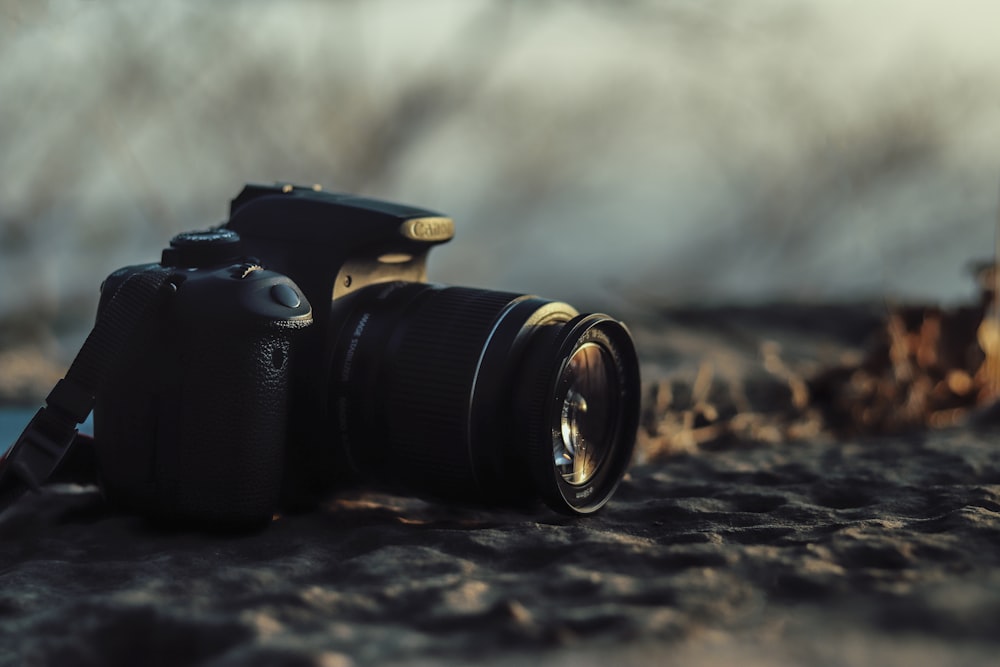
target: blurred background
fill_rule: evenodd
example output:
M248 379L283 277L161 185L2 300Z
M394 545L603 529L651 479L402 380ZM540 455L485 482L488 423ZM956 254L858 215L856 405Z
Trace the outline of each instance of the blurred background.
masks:
M627 317L662 305L887 300L950 303L974 298L969 262L993 258L1000 173L1000 43L994 38L1000 10L994 2L913 3L903 0L860 3L766 0L751 3L700 1L524 2L489 0L282 2L0 0L0 379L28 395L48 388L90 329L101 279L118 266L153 261L173 233L220 222L244 182L297 182L401 201L448 213L458 222L457 240L431 255L432 280L544 294Z

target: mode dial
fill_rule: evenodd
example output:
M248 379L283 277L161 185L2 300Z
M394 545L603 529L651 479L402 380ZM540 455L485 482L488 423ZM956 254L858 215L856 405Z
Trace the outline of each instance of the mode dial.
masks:
M241 257L240 248L240 237L235 231L220 228L206 231L186 232L175 236L170 242L171 247L164 250L161 259L161 265L190 268L198 268L229 263Z

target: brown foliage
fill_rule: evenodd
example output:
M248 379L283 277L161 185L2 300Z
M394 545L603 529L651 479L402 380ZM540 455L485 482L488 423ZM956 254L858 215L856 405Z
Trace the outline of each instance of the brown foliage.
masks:
M974 306L947 311L934 307L901 307L890 310L874 345L860 364L829 368L810 381L813 400L822 411L826 427L839 435L896 433L917 428L950 426L966 416L969 410L991 399L993 395L986 362L987 357L980 343L980 332L995 327L993 319L984 319L984 306Z
M717 381L711 362L703 362L693 384L665 379L647 386L639 439L640 455L651 458L734 440L745 442L787 442L825 434L835 437L892 434L926 428L940 428L958 424L977 408L993 404L1000 391L1000 320L994 306L993 265L979 270L981 296L977 304L948 310L932 306L890 306L862 355L843 354L841 361L807 374L784 363L779 343L767 339L760 344L759 358L765 373L725 385Z

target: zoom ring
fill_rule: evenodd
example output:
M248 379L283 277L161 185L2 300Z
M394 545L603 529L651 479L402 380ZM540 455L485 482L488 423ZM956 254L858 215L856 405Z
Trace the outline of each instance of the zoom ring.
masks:
M469 445L469 412L478 365L498 318L521 295L468 288L451 287L427 292L417 299L413 316L404 324L388 350L389 373L383 406L383 423L386 430L385 463L405 485L441 496L475 494L477 482Z

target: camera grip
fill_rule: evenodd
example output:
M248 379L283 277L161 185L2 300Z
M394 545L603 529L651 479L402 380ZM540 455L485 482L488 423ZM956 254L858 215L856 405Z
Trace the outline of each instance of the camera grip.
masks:
M158 477L164 492L173 497L172 512L211 521L240 522L268 519L276 508L282 477L286 417L287 413L289 340L280 336L246 336L211 340L184 361L180 394L186 398L177 406L178 432L172 439L177 447L167 450L174 458L160 461Z
M131 341L98 398L95 410L95 436L102 486L111 501L161 519L228 525L259 523L268 520L277 508L282 480L290 383L290 356L296 331L309 324L308 303L300 305L307 315L283 319L273 303L262 302L277 284L293 286L287 278L272 273L237 285L211 276L182 285L164 311Z

